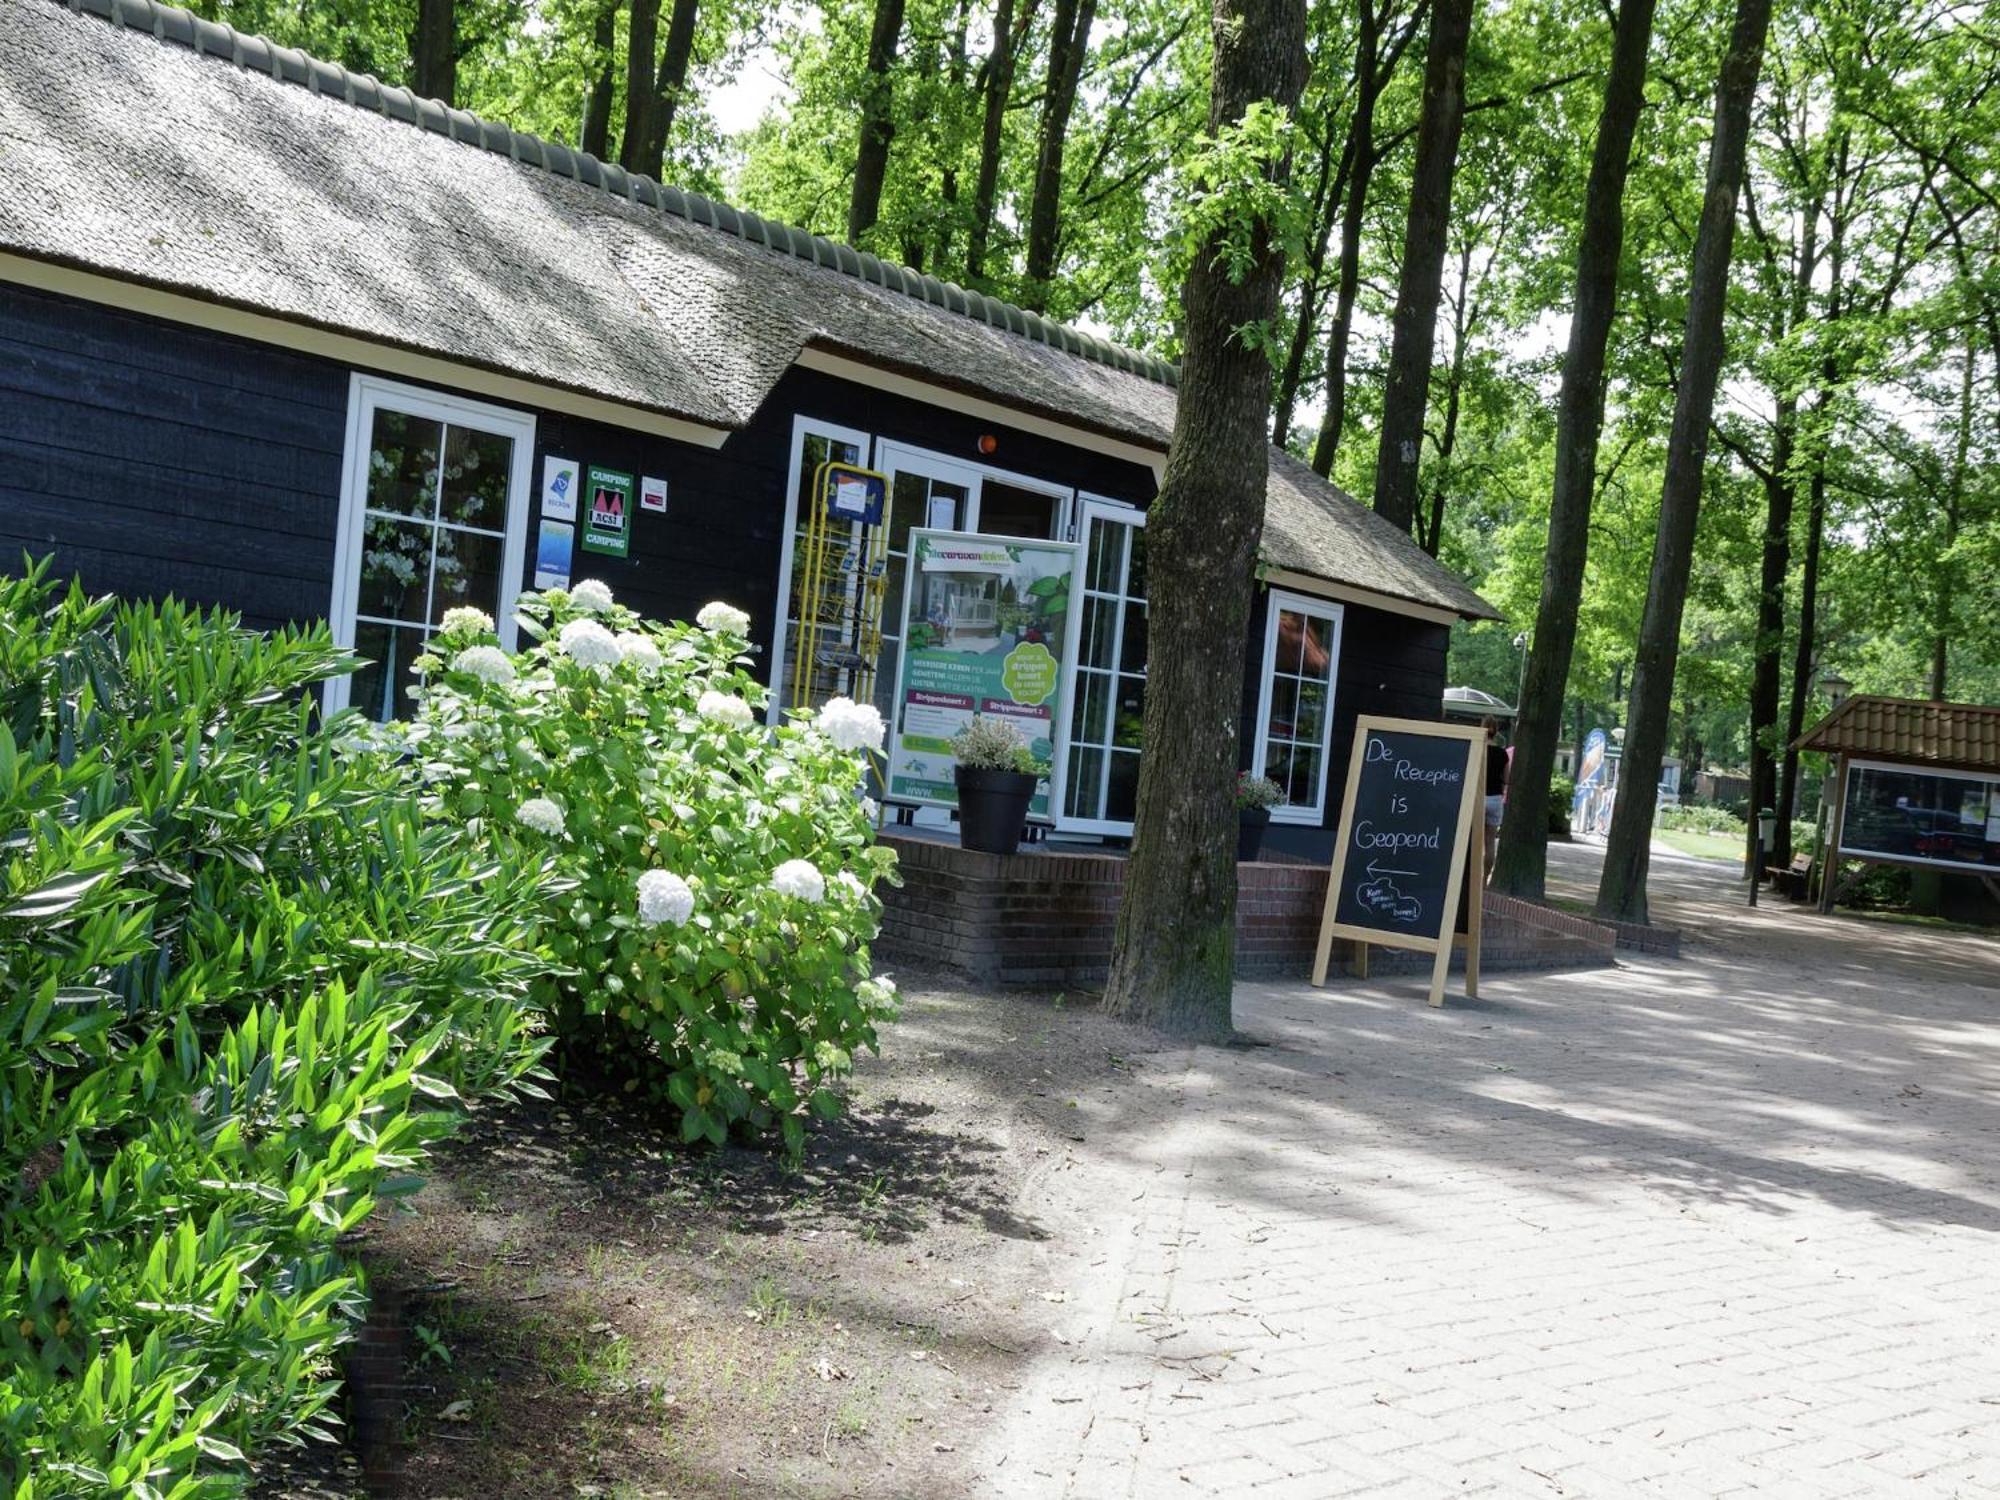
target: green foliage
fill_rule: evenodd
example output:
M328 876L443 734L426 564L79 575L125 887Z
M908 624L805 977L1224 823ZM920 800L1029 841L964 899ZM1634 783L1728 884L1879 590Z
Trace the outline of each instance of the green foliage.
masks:
M1239 773L1233 802L1238 810L1267 810L1288 802L1283 790L1273 779L1245 771Z
M448 1129L465 1101L531 1088L544 1046L526 1000L535 972L528 921L550 890L542 861L468 855L444 830L424 827L397 762L341 747L357 720L319 724L309 690L353 665L321 629L255 635L224 615L56 596L37 568L0 584L0 1493L30 1495L220 1496L239 1492L244 1451L323 1433L333 1354L361 1301L361 1284L333 1247L383 1199L411 1190L427 1144Z
M1573 779L1557 775L1551 777L1547 808L1547 832L1553 835L1565 835L1569 834L1575 794L1575 785Z
M764 691L747 672L740 613L714 604L702 612L715 629L647 624L597 586L523 597L518 623L534 644L511 658L492 642L489 622L447 619L411 738L429 791L426 810L494 859L547 850L574 885L547 914L547 940L563 971L542 984L570 1064L598 1068L677 1115L683 1139L721 1142L731 1126L779 1130L794 1151L803 1143L802 1112L837 1113L835 1085L895 1008L893 985L870 976L867 946L879 927L876 881L896 878L894 852L876 845L860 792L863 748L880 748L880 717L841 700L775 730L760 724Z

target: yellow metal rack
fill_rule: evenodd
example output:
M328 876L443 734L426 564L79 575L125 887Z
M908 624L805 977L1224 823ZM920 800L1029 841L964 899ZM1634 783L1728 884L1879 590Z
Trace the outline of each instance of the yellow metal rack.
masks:
M822 462L814 472L799 583L799 630L792 679L792 709L815 708L842 694L864 704L872 700L881 648L888 542L886 476L845 462Z

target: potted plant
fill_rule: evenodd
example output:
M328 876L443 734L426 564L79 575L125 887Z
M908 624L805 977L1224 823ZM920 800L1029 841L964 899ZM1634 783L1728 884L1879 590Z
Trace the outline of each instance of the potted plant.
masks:
M1013 723L976 716L952 737L962 847L978 851L1007 854L1015 852L1032 798L1047 767L1036 760Z
M1287 800L1276 782L1267 777L1252 774L1246 771L1239 774L1235 795L1235 803L1239 817L1239 832L1237 854L1239 863L1255 862L1260 854L1265 831L1271 820L1273 808Z

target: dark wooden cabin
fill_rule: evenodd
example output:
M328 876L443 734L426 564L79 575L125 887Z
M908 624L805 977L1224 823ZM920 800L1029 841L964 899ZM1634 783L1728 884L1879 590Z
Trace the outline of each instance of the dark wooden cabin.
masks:
M145 0L0 0L0 550L49 554L93 590L227 605L258 626L321 618L374 663L334 694L374 713L396 712L399 672L449 604L474 603L508 622L512 597L534 583L549 459L666 481L665 510L632 510L627 555L577 550L573 578L599 577L646 615L683 618L714 597L747 609L782 702L790 665L801 485L821 458L846 458L888 474L892 537L947 513L962 529L1075 539L1117 557L1105 594L1119 616L1143 623L1143 524L1173 427L1176 371L1167 364L1000 303ZM1326 851L1356 714L1438 717L1450 623L1494 611L1404 535L1275 449L1242 715L1245 765L1268 769L1292 792L1269 843L1302 856ZM1074 714L1059 831L1088 837L1128 832L1145 661L1128 640Z

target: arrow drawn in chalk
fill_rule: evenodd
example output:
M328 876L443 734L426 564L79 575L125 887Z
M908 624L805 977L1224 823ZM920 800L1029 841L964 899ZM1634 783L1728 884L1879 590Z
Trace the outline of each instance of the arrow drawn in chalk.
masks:
M1367 872L1372 879L1379 879L1385 876L1401 875L1415 878L1419 872L1379 867L1372 860L1366 866Z

